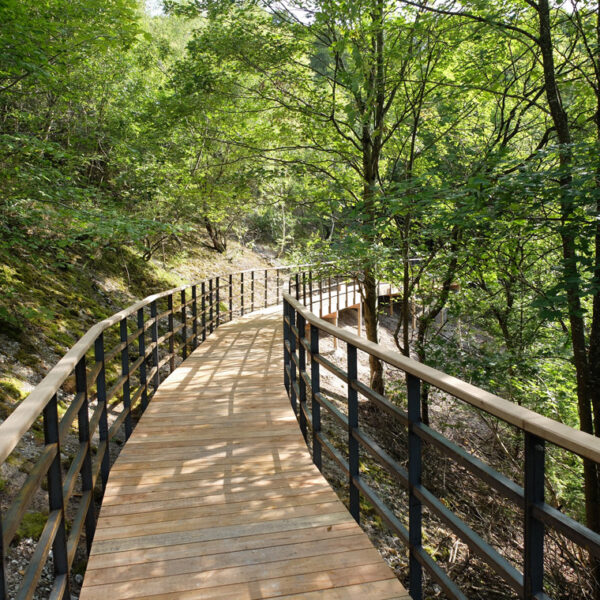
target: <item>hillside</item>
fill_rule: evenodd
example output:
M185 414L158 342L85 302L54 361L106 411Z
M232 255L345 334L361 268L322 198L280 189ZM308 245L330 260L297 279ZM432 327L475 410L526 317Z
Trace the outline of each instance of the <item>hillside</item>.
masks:
M140 299L153 293L202 279L212 275L253 268L272 266L268 249L260 253L234 241L229 243L227 251L222 254L203 247L200 239L197 244L174 248L168 246L163 253L147 261L140 254L125 247L92 260L76 255L68 265L56 266L47 257L18 255L0 249L0 287L3 291L0 301L0 419L4 419L83 333L95 323Z

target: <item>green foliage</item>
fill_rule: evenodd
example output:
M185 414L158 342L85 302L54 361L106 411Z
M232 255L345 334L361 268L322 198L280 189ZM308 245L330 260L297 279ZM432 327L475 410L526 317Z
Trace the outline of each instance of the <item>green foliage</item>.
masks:
M30 538L37 541L41 535L48 518L48 515L40 512L26 512L15 535L15 542L26 538Z

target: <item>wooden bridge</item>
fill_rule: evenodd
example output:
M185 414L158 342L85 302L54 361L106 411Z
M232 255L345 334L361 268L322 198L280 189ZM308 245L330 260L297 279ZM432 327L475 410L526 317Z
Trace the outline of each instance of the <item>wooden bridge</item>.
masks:
M268 310L223 325L163 382L112 469L99 518L81 596L82 600L154 597L251 600L256 598L391 599L409 598L396 578L312 462L292 411L283 382L281 309Z
M1 569L0 598L32 599L44 565L52 550L54 581L50 598L69 599L72 564L83 539L89 558L81 595L82 600L110 598L292 599L421 599L424 570L449 598L467 598L422 544L423 506L494 570L520 598L544 600L544 531L555 529L593 556L600 556L600 537L544 502L544 447L546 440L599 464L600 450L598 440L369 342L320 318L361 303L355 280L326 268L293 269L284 299L281 289L289 274L284 269L244 272L155 295L94 326L0 427L0 463L19 448L21 437L43 415L45 442L36 464L0 522L2 563L33 495L46 475L50 514L33 556L14 595L5 568ZM524 512L524 553L521 572L421 484L423 444L435 446ZM516 484L420 421L419 388L421 380L522 430L525 456L525 486ZM408 548L410 597L359 526L361 496ZM408 470L387 453L359 424L358 395L408 429ZM406 374L408 408L406 412L358 380L357 350L373 355ZM403 515L389 507L362 475L359 452L376 461L408 492L409 503ZM349 512L319 472L324 451L348 477ZM341 412L320 390L319 368L325 368L347 385L347 407ZM346 347L346 367L335 364L319 352L319 337L327 333ZM65 473L61 464L61 448L76 417L79 449ZM321 431L321 411L327 412L346 434L345 450ZM123 433L127 442L111 467L108 448ZM76 392L69 399L61 387L73 372ZM98 519L95 513L94 491L104 494ZM108 352L104 346L115 327L119 334ZM68 406L61 417L57 405L66 399ZM381 286L380 295L394 294L392 287Z

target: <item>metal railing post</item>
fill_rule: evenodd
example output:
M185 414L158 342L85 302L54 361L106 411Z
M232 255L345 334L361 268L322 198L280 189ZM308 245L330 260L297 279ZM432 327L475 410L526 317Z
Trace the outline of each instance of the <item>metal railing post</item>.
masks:
M253 312L255 308L255 272L253 269L251 272L251 312Z
M524 599L533 600L538 594L543 592L544 564L544 523L534 516L534 506L544 502L545 464L545 440L525 431L525 477L524 481L525 503L524 544Z
M145 356L146 352L145 342L144 319L144 311L143 307L137 310L137 328L141 331L138 337L138 352L140 357ZM146 363L146 359L144 358L141 363L139 369L139 383L142 388L141 399L141 403L142 413L147 408L147 386Z
M332 279L331 270L332 272L331 265L328 269L328 307L329 309L327 314L331 315L332 311Z
M347 276L344 278L345 292L345 296L346 308L350 307L349 306L349 284Z
M101 412L99 423L99 438L100 444L106 442L106 447L102 461L100 473L103 493L107 484L110 467L110 460L108 444L108 424L106 394L105 366L104 349L104 337L102 332L95 341L95 361L102 364L96 380L97 403L103 405ZM144 402L144 397L147 405L147 396L145 391L141 401ZM144 382L145 380L145 362L142 362L140 369L144 367ZM138 324L139 322L139 312L144 310L142 307L138 312ZM140 347L140 355L143 355L142 350Z
M172 373L175 368L174 345L174 311L173 294L170 294L167 299L169 315L168 313L168 322L169 344L169 352L170 356L169 361L170 372Z
M201 284L201 313L202 335L202 341L203 343L206 339L206 285L204 280Z
M156 369L153 378L154 393L157 390L160 384L159 362L158 341L158 334L157 303L155 299L150 306L152 323L151 328L151 339L153 344L152 355L152 361L155 368Z
M306 322L304 316L298 313L297 318L298 340L298 350L299 392L299 420L301 432L306 442L307 440L307 423L305 413L303 409L306 409L306 383L304 377L306 374L306 356L304 344L305 340Z
M193 301L192 306L193 324L192 322L193 330L193 340L192 345L194 351L198 346L198 324L197 301L197 285L192 285L192 297Z
M359 444L353 433L358 426L358 393L352 386L353 382L357 381L357 348L348 342L347 347L347 362L348 384L347 390L348 412L348 444L349 466L349 509L352 516L358 524L360 521L360 506L359 491L354 482L354 478L358 477L359 473Z
M414 487L421 485L422 467L422 457L421 438L414 432L413 424L420 424L421 418L420 380L412 375L406 373L408 404L408 418L409 422L408 441L408 468L409 490L409 592L414 600L422 600L422 566L418 559L416 550L422 547L422 507L421 502L414 492Z
M187 322L186 299L186 293L185 289L181 291L181 309L182 329L183 349L182 354L182 358L185 360L187 357L187 346L188 342L187 337Z
M214 302L213 291L213 280L212 277L209 281L209 293L208 291L209 296L208 300L209 304L209 323L208 321L209 332L212 334L214 330L214 326L213 319L214 315L213 306Z
M220 278L218 275L215 280L216 286L215 284L216 308L216 326L218 329L218 327L220 323Z
M306 307L306 293L307 289L306 284L306 271L302 271L302 287L303 299L303 303Z
M323 274L319 273L319 316L322 317L323 315L323 280L322 275Z
M241 306L240 313L242 317L244 314L244 274L243 271L240 275L240 298Z
M321 444L318 439L318 435L321 430L320 405L315 397L320 391L320 375L319 364L316 359L319 352L319 331L317 327L311 324L310 329L311 335L310 339L311 357L311 393L312 425L313 447L313 461L317 468L322 469L322 457Z
M290 309L288 301L284 299L283 311L284 319L283 323L284 351L284 384L287 391L288 395L290 394L290 383L288 373L288 367L291 371L290 361L290 357L288 351L286 342L289 342L290 334L289 336L290 328L287 322L289 318Z
M295 385L297 379L295 358L296 356L296 337L294 333L294 329L296 317L296 312L293 306L289 304L289 313L290 329L289 333L290 353L290 399L294 414L298 414L297 398L296 394Z
M229 321L233 320L233 276L231 273L228 278L228 283L229 291L228 295L229 313Z
M126 440L129 439L132 432L131 406L130 385L129 362L129 350L127 342L128 335L127 324L127 319L123 318L119 323L120 329L120 339L123 344L125 344L123 349L121 351L121 373L124 378L122 390L123 410L127 412L124 423Z
M52 546L54 573L55 579L64 575L66 582L63 600L70 598L69 567L67 537L65 523L65 517L62 474L57 395L55 393L43 411L44 436L46 445L56 445L56 453L48 470L47 477L49 508L50 513L60 510L61 516ZM108 456L108 447L104 455Z
M264 307L267 308L268 306L268 271L269 270L265 269L264 280L264 297L265 303Z
M280 273L279 269L276 269L276 298L277 302L275 303L279 304L280 294Z
M309 271L309 297L310 309L312 313L313 307L313 273L311 268Z
M75 368L76 386L76 394L84 394L84 400L78 412L78 433L80 445L85 446L85 452L83 461L80 469L81 479L81 489L84 497L86 493L90 495L89 503L85 518L86 543L87 555L89 556L94 535L96 522L95 511L95 505L93 495L93 485L92 462L89 429L89 411L87 389L87 381L85 356L80 359Z
M295 276L295 296L296 300L300 300L300 283L299 272L297 272Z

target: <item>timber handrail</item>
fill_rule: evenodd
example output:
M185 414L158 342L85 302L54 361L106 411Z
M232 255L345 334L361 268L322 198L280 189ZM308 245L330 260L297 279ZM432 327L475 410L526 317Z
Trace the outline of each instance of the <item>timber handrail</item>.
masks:
M317 325L320 330L354 346L358 349L378 358L388 364L414 376L465 402L523 430L542 437L548 441L581 456L600 463L600 439L592 435L573 428L509 401L450 375L435 369L395 351L387 349L332 324L318 317L289 294L284 294L284 300L288 301L308 322Z
M286 285L292 290L294 282L288 279L289 275L319 280L325 271L331 280L332 262L315 265L288 265L245 270L210 277L202 281L177 287L147 297L92 326L58 362L35 388L0 425L0 464L4 463L17 448L24 435L42 418L44 443L21 488L17 491L0 519L0 600L9 598L5 560L11 544L35 494L46 477L49 505L48 517L31 560L11 597L20 600L32 599L46 561L52 552L54 567L53 598L69 598L71 568L83 531L89 555L96 525L94 491L104 492L110 469L109 446L123 426L127 442L135 425L134 418L143 412L159 386L164 373L173 372L179 360L183 360L221 324L258 309L280 304ZM62 468L61 443L76 424L79 444L68 469ZM65 510L69 502L74 503L75 516L67 522ZM74 390L65 383L74 375ZM59 410L59 402L66 401L63 415ZM81 493L74 494L78 481Z
M600 439L562 424L351 333L320 318L304 305L313 303L313 298L303 295L304 306L297 295L284 294L284 383L306 443L312 446L313 463L322 470L322 451L345 473L348 483L349 509L356 521L360 522L361 496L369 503L382 520L409 549L409 591L413 600L422 600L424 569L451 599L466 600L466 596L423 545L423 521L428 514L436 517L494 571L524 600L548 600L544 587L544 552L547 528L558 532L596 560L600 559L600 535L545 502L545 443L550 442L596 464L600 464ZM522 572L455 513L452 505L428 490L422 482L422 474L425 463L422 452L423 443L436 448L479 480L490 486L502 499L523 512L523 565ZM522 487L421 420L421 382L430 385L523 431L524 465L524 482ZM357 355L359 350L405 372L407 411L359 380ZM368 403L384 412L391 422L407 428L406 450L409 465L401 464L366 431L359 418L359 394ZM408 528L366 479L369 468L362 465L361 449L398 484L407 491ZM329 400L320 390L320 367L326 369L347 386L346 414ZM323 357L319 349L320 333L331 335L334 340L346 342L346 369ZM335 425L346 430L347 440L331 438L322 429L321 414L325 410Z
M23 435L33 424L52 397L74 370L78 362L88 352L99 335L112 326L133 315L141 308L148 306L153 302L202 284L199 282L194 284L187 284L151 295L103 320L91 327L56 364L43 379L7 418L0 426L0 463L4 462L16 446ZM257 269L249 269L228 273L222 277L241 275L254 272L291 271L308 268L316 265L308 264L298 265L269 267Z

